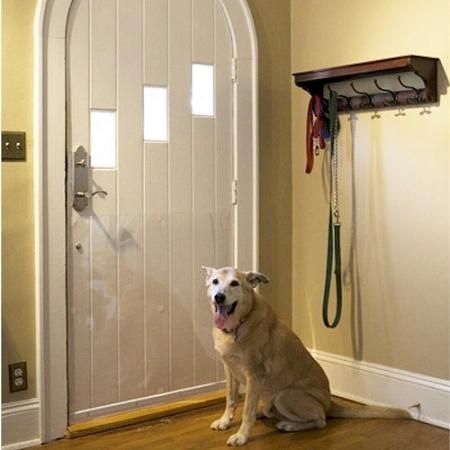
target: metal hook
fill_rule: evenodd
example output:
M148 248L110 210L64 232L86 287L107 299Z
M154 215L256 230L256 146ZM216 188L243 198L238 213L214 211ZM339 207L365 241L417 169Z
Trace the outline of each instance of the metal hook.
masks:
M398 112L394 115L397 117L402 116L406 116L406 114L404 110L404 108L399 108Z
M415 94L415 98L411 99L408 99L409 104L410 103L414 103L418 101L420 96L420 90L419 90L415 87L411 85L407 85L401 80L401 76L400 74L397 78L397 79L401 86L405 87L405 88L414 90Z
M381 117L378 111L376 109L373 113L373 115L371 117L372 121L374 119L379 119Z
M360 95L363 95L367 97L369 101L369 106L375 106L372 100L372 96L369 93L360 91L355 88L353 82L350 82L350 85L353 91Z
M397 98L395 93L392 91L388 89L384 88L380 86L377 79L374 79L374 83L377 89L384 92L388 92L392 97L392 99L391 101L387 100L384 101L384 103L387 107L388 106L397 102Z
M343 98L345 100L346 104L347 107L351 108L351 98L348 97L341 94L337 93L337 91L335 91L337 95L338 98ZM327 88L328 89L330 96L332 91L328 83Z

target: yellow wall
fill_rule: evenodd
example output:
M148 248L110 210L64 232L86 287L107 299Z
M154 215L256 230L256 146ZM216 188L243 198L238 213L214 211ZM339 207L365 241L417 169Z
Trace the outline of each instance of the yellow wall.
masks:
M260 270L267 274L271 280L270 284L263 287L261 293L269 299L282 320L291 325L291 289L292 219L291 196L292 191L291 168L291 97L290 50L290 0L249 0L248 2L254 19L259 49L259 123L260 177Z
M361 320L351 320L352 299L348 268L351 221L351 133L349 115L341 115L342 128L339 139L341 170L341 199L343 219L343 264L345 279L343 321L337 330L329 331L321 323L321 302L324 277L328 209L322 178L322 158L317 163L312 175L304 175L304 154L305 118L309 96L300 89L292 87L293 232L293 326L309 347L348 356L361 356L364 360L447 379L449 372L449 280L448 165L450 108L448 95L441 96L440 106L431 106L431 114L422 114L419 107L407 109L404 117L396 116L396 110L382 110L378 119L372 119L372 112L356 114L354 143L356 188L356 234ZM414 54L441 58L446 74L450 78L449 37L448 32L450 17L448 0L435 0L431 3L418 0L359 2L348 0L291 0L292 32L292 72L311 70L401 55Z
M33 174L33 27L35 0L2 0L2 130L13 131L25 131L27 142L27 162L2 162L2 390L3 402L32 398L36 395L35 372L35 319L34 296L34 241ZM12 394L8 392L8 363L27 360L29 380L28 390Z

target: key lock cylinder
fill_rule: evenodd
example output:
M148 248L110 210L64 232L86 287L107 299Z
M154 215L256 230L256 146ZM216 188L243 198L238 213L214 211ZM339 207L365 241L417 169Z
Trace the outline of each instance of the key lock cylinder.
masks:
M72 190L73 194L72 205L75 210L81 212L88 206L88 202L96 195L101 195L105 196L108 195L106 191L102 190L98 190L91 192L89 190L89 171L90 167L89 160L89 156L86 151L82 146L78 146L72 157Z

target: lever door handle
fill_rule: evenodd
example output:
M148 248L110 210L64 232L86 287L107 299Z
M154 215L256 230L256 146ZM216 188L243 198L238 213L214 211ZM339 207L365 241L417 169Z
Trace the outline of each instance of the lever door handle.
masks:
M89 199L98 194L103 194L101 195L107 196L108 194L106 191L102 190L98 190L91 193L92 192L76 192L75 196L78 197Z
M83 168L87 166L86 160L85 159L81 159L81 160L75 163L76 168L77 167L81 167Z

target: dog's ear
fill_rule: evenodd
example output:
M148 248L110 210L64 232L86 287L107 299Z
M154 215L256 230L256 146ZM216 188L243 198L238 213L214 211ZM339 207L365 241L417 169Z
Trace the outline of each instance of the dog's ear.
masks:
M246 279L249 284L254 288L261 284L261 283L266 284L270 282L270 280L265 274L257 272L246 272Z
M204 266L202 264L201 268L206 272L206 282L207 282L209 278L216 269L212 267Z

